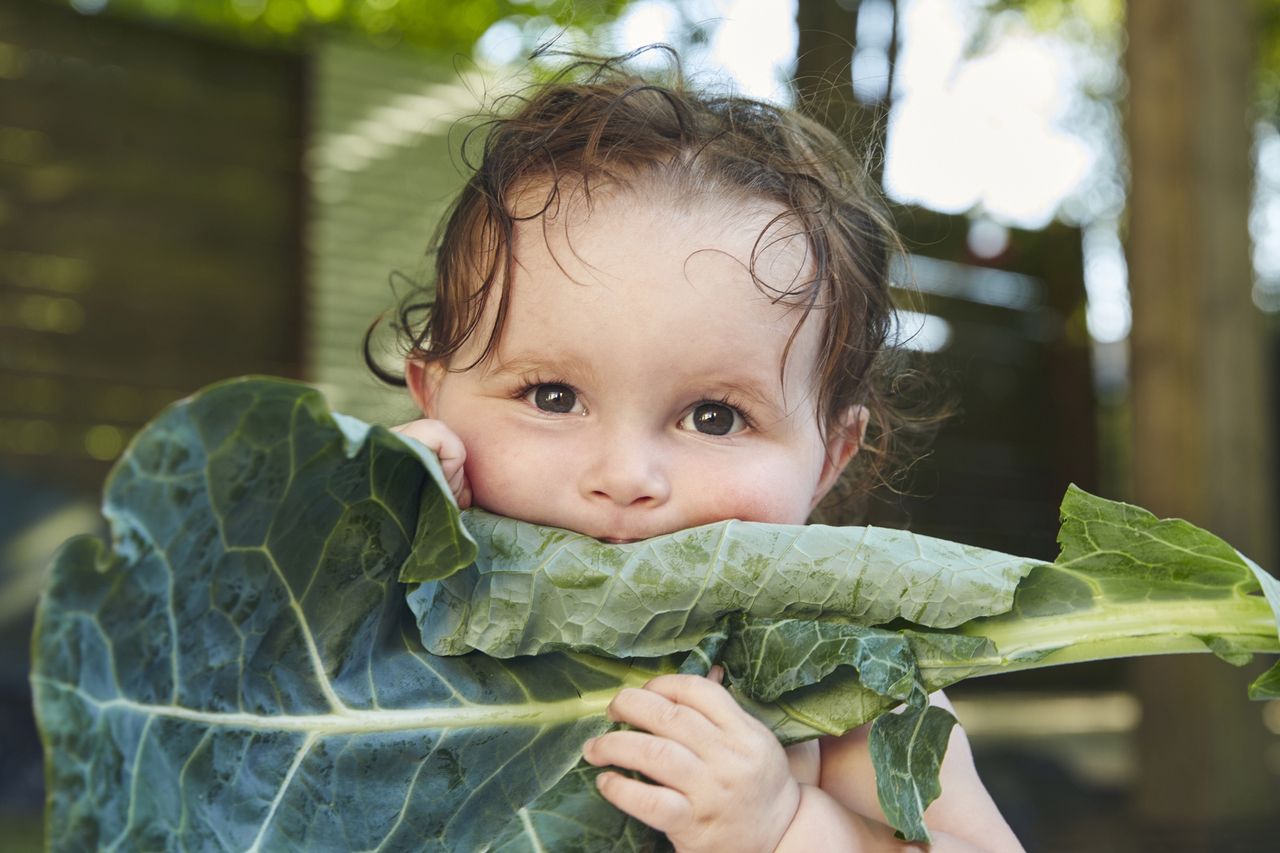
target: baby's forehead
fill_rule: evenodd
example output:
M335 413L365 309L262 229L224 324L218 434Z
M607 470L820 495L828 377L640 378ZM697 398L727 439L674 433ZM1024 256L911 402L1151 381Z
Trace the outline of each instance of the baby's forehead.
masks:
M587 191L578 183L564 182L557 195L548 203L550 183L525 185L516 199L515 209L524 213L514 224L511 248L516 267L555 266L565 273L587 272L597 264L592 255L631 255L637 264L653 258L679 262L681 276L696 284L699 266L705 270L723 264L735 265L770 300L805 295L813 286L813 254L808 236L798 219L776 202L707 190L684 196L674 195L671 188L659 182L607 186Z
M527 243L517 242L503 335L514 347L571 349L575 336L590 333L594 341L604 336L611 348L651 362L652 350L684 353L681 357L709 368L727 364L766 368L770 375L779 373L786 353L793 367L804 368L817 363L817 323L802 300L785 298L810 285L804 277L805 253L793 258L765 253L757 257L754 279L750 267L753 242L722 223L650 208L616 207L598 210L582 226L553 237L531 227ZM590 318L590 329L583 329L581 319Z

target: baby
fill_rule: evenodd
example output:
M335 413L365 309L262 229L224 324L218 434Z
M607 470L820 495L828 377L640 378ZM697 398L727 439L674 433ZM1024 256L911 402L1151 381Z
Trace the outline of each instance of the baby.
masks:
M831 132L791 111L743 98L700 95L678 81L661 87L606 61L573 65L490 126L482 160L452 208L438 239L435 290L425 327L412 323L417 304L401 310L401 329L412 337L404 381L425 418L398 428L436 451L459 504L625 543L724 519L803 524L871 434L884 440L893 413L876 387L892 311L886 269L892 233L860 184L858 165ZM594 738L583 747L587 762L641 772L647 781L610 771L599 775L599 790L614 806L665 833L679 851L901 850L878 804L864 729L783 749L767 729L740 708L714 677L667 675L616 695L608 716L631 727ZM957 726L942 769L943 795L925 812L936 850L1021 850L975 772L966 737Z

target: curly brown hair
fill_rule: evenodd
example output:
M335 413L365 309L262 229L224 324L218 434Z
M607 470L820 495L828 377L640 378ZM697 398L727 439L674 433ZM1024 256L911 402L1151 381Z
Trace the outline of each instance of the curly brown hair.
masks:
M676 52L666 45L654 45L619 57L568 55L573 61L529 91L501 97L462 143L463 159L471 174L434 233L435 276L425 292L411 293L399 306L394 324L407 358L446 364L478 330L490 298L497 298L486 346L470 368L492 354L502 333L510 299L511 250L516 222L539 218L559 203L566 187L589 198L594 188L671 190L708 195L732 203L782 208L756 239L749 268L754 281L773 300L802 309L792 339L812 309L820 309L823 322L820 362L816 367L817 414L823 433L837 426L851 407L864 406L869 414L868 434L840 493L862 495L871 486L888 482L893 439L912 419L895 400L894 308L889 279L890 258L903 250L862 162L831 130L794 110L751 98L698 92L688 84ZM813 276L785 290L772 289L756 275L755 264L770 228L783 221L807 236ZM665 75L640 74L625 67L639 52L664 51L671 61ZM532 187L547 194L533 212L516 214L513 198ZM366 335L365 358L373 372L387 382L404 386L406 379L376 364ZM485 134L479 163L467 161L467 142L476 133ZM533 57L555 52L543 47Z

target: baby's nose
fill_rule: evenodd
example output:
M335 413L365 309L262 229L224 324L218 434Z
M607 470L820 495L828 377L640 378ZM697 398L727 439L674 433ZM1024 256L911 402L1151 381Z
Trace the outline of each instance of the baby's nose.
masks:
M585 472L581 484L581 493L592 501L607 501L622 507L662 505L670 495L670 484L662 469L660 461L639 447L625 447L622 443L610 443L604 447L594 462Z

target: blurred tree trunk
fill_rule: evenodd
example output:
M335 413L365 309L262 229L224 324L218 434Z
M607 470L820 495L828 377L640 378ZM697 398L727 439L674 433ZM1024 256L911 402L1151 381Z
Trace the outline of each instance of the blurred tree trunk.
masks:
M888 48L888 78L885 96L874 103L864 103L855 98L852 86L851 68L853 56L857 48L857 23L861 0L799 0L797 11L798 42L797 59L793 82L799 104L811 115L835 131L865 156L868 171L877 187L882 186L887 132L887 121L892 101L893 81L896 68L897 39L899 23L896 0L890 3L893 14L893 31Z
M1159 515L1182 517L1213 531L1265 566L1274 569L1276 510L1269 479L1273 432L1268 422L1261 317L1252 304L1249 229L1253 34L1248 0L1130 0L1127 13L1129 94L1128 132L1132 177L1127 248L1133 309L1132 370L1134 500ZM1264 763L1267 738L1258 704L1244 701L1247 674L1200 656L1147 659L1133 664L1134 680L1145 710L1139 737L1140 778L1135 807L1145 819L1175 827L1263 815L1275 808L1275 782Z

